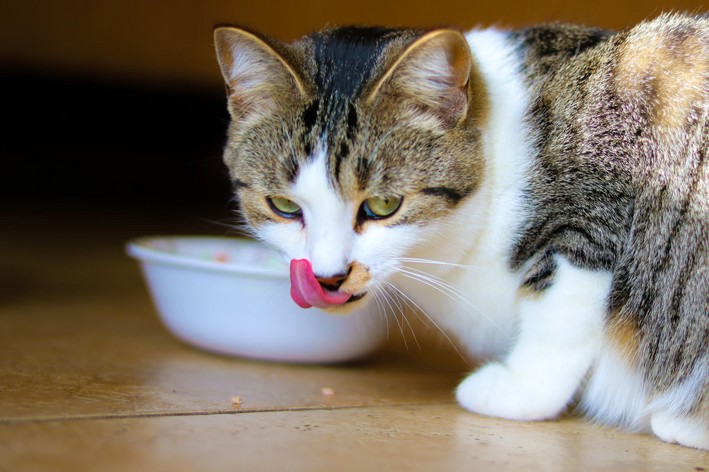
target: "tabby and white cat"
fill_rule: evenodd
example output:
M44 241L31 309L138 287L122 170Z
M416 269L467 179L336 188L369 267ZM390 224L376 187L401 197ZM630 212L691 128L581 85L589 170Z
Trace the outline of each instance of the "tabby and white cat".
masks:
M461 406L482 414L521 420L552 419L574 404L593 419L635 430L651 430L665 441L709 449L709 161L709 20L668 14L619 33L570 25L547 25L516 31L485 29L470 32L352 27L327 29L286 44L236 27L218 27L215 31L216 50L227 87L231 124L224 156L245 217L254 235L281 250L291 262L292 295L297 304L344 312L385 293L428 315L474 356L497 359L468 376L456 391Z

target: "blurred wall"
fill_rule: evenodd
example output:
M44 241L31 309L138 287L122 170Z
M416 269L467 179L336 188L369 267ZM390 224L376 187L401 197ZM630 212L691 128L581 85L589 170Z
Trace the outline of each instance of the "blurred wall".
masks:
M1 0L0 5L0 64L79 73L92 73L115 78L218 86L220 79L212 49L211 27L217 23L235 23L254 28L276 37L288 40L326 25L354 23L423 26L451 25L467 29L478 24L486 25L521 26L537 22L557 20L581 22L615 29L619 29L666 11L702 12L703 1L681 0L605 0L583 1L547 0L538 1L464 0L435 0L417 3L407 0L362 0L352 1L322 0L297 1L289 0L168 0Z
M214 55L211 29L217 23L237 23L287 41L326 25L353 23L422 26L455 26L466 29L476 25L522 26L544 21L573 21L620 29L667 10L700 12L700 1L620 0L570 1L433 0L415 5L411 0L302 1L284 0L0 0L0 87L4 91L0 117L3 122L3 137L0 141L0 207L17 208L29 218L38 211L61 212L77 207L93 218L106 217L109 205L124 215L139 212L161 215L230 215L231 188L221 157L228 120L221 78Z

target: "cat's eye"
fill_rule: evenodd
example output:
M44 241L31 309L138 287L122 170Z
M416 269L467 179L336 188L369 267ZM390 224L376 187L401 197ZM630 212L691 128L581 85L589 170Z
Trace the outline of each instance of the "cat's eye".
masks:
M285 218L299 218L302 214L302 210L300 206L288 198L275 196L267 198L268 204L275 213Z
M402 201L401 197L393 196L388 196L386 197L371 197L365 200L362 205L362 210L365 216L371 219L383 219L392 216L399 208Z

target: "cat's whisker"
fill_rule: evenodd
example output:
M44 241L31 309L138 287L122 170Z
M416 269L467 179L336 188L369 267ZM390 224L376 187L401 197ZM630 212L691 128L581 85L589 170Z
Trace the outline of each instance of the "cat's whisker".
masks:
M387 286L387 292L396 300L403 318L404 318L411 331L413 337L418 349L421 350L421 346L419 342L414 329L406 315L407 311L412 313L423 323L426 328L430 328L430 327L425 318L421 318L419 311L423 311L414 304L414 306L412 306L408 298L405 294L394 285L389 282L385 282ZM436 327L440 332L440 327ZM427 319L428 315L426 315Z
M381 300L382 294L382 289L379 287L375 287L376 290L372 291L371 294L377 306L378 310L381 314L386 324L385 323L386 334L386 338L389 339L390 337L389 321L386 310Z
M442 278L421 270L409 267L402 267L398 269L400 273L417 276L426 281L432 286L438 286L443 292L455 297L458 297L465 300L469 305L473 306L472 304L461 290L446 281Z
M240 216L234 215L234 218L231 220L227 218L222 220L207 218L200 218L200 220L211 225L217 226L225 229L224 236L245 235L258 239L253 228Z
M423 318L418 313L424 311L416 304L402 291L391 282L385 281L384 283L388 286L387 288L389 292L399 300L404 303L410 312L414 313L427 329L430 328L429 324L427 320L431 321L429 317Z
M468 270L480 271L481 267L470 265L461 264L442 261L430 259L416 258L411 258L404 257L400 258L397 258L397 260L403 263L426 264L431 265L435 265L458 268L462 268Z
M404 345L407 350L409 349L409 345L407 341L407 338L405 333L403 321L405 317L402 312L402 319L400 320L390 301L390 297L388 296L386 291L382 291L384 299L387 303L391 310L392 315L398 326Z
M424 272L409 268L400 268L396 270L405 277L418 281L433 288L443 294L449 297L457 303L471 308L484 317L496 329L507 339L511 339L510 335L493 319L488 316L478 307L471 302L460 290L443 280Z
M378 286L372 294L375 295L375 300L381 312L386 319L388 328L388 320L392 315L399 328L405 348L409 349L404 325L408 326L408 328L419 351L421 347L415 331L407 317L405 307L401 304L399 295L391 292L386 286ZM390 335L387 329L387 337ZM401 316L401 320L399 320L399 313ZM384 305L386 302L386 308ZM385 301L380 301L380 299Z
M402 317L402 319L406 324L408 326L418 350L421 350L421 346L416 335L416 333L407 316L406 315L406 311L404 307L401 302L401 298L397 292L390 292L385 289L384 291L392 300L397 306L398 310ZM406 305L411 309L407 302Z
M401 333L405 348L408 350L408 345L404 331L402 323L399 319L387 295L386 291L382 288L380 288L379 293L383 301L388 307L391 313L399 328L400 333ZM386 314L386 307L384 311Z
M406 304L413 313L420 319L421 315L422 315L426 318L421 321L428 327L426 320L430 321L433 325L441 334L466 364L468 364L468 360L460 351L457 346L444 330L440 327L430 315L412 299L403 291L390 282L385 282Z

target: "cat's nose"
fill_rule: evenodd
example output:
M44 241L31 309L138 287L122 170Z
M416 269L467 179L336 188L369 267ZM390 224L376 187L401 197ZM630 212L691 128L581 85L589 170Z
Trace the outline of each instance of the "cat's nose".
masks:
M330 291L337 291L346 279L347 279L348 273L344 273L328 277L322 277L316 276L316 279L323 288Z

